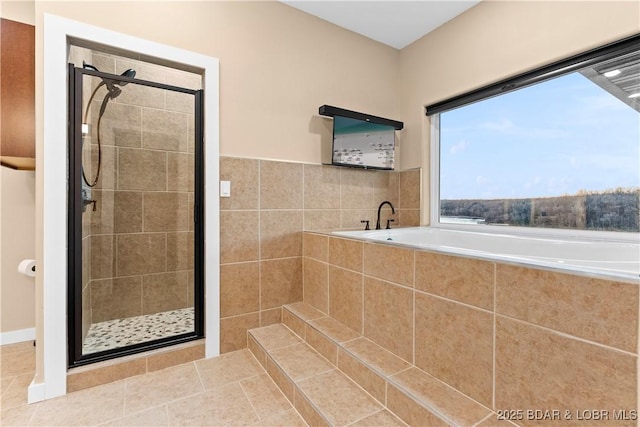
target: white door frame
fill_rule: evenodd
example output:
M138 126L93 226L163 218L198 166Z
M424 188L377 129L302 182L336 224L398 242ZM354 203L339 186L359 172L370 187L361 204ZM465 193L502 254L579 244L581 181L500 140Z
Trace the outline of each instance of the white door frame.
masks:
M219 354L220 322L219 295L219 59L168 46L52 15L44 14L43 87L43 112L36 122L43 127L43 142L37 145L38 167L36 171L43 192L36 197L42 208L42 258L37 260L42 308L35 328L41 328L38 357L42 357L42 368L30 386L28 399L30 403L66 394L67 352L67 166L68 159L67 138L67 66L70 41L78 40L99 46L138 53L145 57L182 64L191 69L202 70L205 93L204 123L205 159L205 354L209 358Z

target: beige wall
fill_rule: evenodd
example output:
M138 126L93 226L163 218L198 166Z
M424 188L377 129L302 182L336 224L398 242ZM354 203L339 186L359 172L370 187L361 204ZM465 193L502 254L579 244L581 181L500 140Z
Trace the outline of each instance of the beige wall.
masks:
M318 19L278 2L127 2L125 7L121 2L54 2L45 1L35 3L38 17L45 12L161 43L219 58L220 62L220 107L221 155L321 163L321 136L330 137L330 131L317 116L319 106L329 104L391 118L398 118L398 51Z
M428 223L429 180L429 142L430 124L424 115L424 106L465 92L640 32L640 3L636 1L485 1L400 51L401 119L405 122L401 168L423 166L423 223Z
M0 179L1 206L0 213L1 257L0 298L1 302L0 333L16 331L35 327L35 280L17 273L17 264L24 258L35 258L35 176L34 172L16 171L2 167ZM25 1L2 2L0 9L0 17L7 19L34 25L34 2Z
M17 269L19 262L23 259L35 259L35 173L31 171L17 171L1 166L0 171L1 214L0 215L1 252L0 299L1 303L0 328L1 333L23 330L35 327L35 279L18 273Z
M3 1L0 5L0 15L2 18L24 23L26 24L35 25L35 5L34 1L16 1L12 0L10 1Z

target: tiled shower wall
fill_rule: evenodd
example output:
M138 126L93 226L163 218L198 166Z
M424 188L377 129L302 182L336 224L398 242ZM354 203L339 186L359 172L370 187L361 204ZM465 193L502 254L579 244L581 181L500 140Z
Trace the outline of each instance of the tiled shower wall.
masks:
M98 183L90 196L97 201L95 213L89 206L83 216L83 245L85 262L83 276L88 278L83 291L84 330L92 323L193 306L193 225L194 115L193 96L130 84L122 87L122 94L109 103L101 122L102 166ZM82 66L82 58L104 72L119 74L130 67L136 70L136 78L194 89L201 88L201 76L139 61L94 52L74 47L70 55L77 66ZM91 109L91 163L86 157L84 163L88 180L95 176L89 165L96 165L97 148L96 121L102 99L94 99ZM101 98L105 90L101 89L95 98ZM85 85L84 91L94 89ZM98 78L92 78L94 87Z
M227 352L246 347L246 330L281 321L281 305L303 300L302 231L307 230L354 228L364 228L360 220L369 220L374 229L378 206L382 201L389 200L396 209L394 227L419 225L420 190L420 170L400 172L375 171L296 163L225 157L220 158L220 179L231 181L231 198L220 198L221 258L221 352ZM390 217L390 208L386 205L382 211L382 226L386 226L386 218Z
M627 283L449 255L304 232L304 301L433 376L493 410L558 410L561 414L560 425L581 424L596 411L608 411L611 422L615 414L628 417L615 425L636 425L634 412L637 408L639 292L637 283ZM529 420L524 412L517 423L535 424L535 414ZM550 421L540 419L539 425L548 425ZM602 425L604 420L595 420L594 425Z

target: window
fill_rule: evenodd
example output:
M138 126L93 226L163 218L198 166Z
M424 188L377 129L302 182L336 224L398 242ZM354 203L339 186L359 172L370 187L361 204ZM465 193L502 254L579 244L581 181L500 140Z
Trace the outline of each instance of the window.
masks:
M615 44L427 108L434 125L435 147L432 166L437 205L434 213L439 224L463 224L513 226L534 228L631 232L640 232L640 36Z

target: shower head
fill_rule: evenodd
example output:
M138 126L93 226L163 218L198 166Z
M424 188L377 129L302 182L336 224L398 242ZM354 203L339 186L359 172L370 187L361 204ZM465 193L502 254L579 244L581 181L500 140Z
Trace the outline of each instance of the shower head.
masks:
M124 86L130 82L121 82L106 78L102 77L102 82L97 86L99 87L105 85L109 93L109 98L114 99L121 94L121 89L115 86ZM137 72L133 69L127 69L120 75L123 77L134 78ZM99 69L96 67L83 61L83 68L94 70L99 72Z
M134 78L136 74L136 71L133 69L128 69L122 73L121 72L121 76L129 78ZM128 84L130 82L124 81L120 82L115 82L120 86L124 86Z

